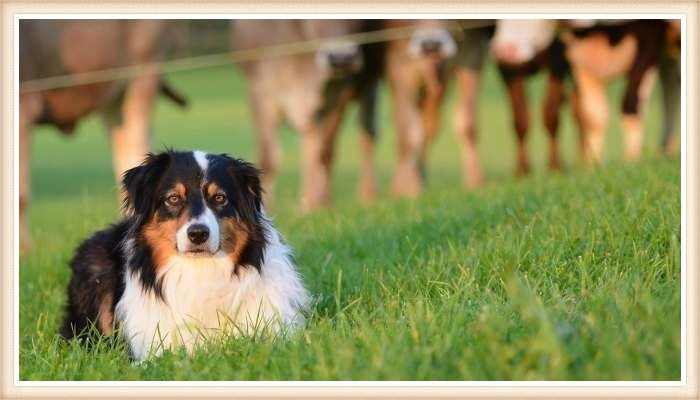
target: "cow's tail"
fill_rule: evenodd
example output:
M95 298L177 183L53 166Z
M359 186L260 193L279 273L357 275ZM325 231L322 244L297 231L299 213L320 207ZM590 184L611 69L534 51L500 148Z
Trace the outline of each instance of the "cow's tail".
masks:
M188 101L186 97L175 89L163 78L161 78L159 84L159 92L169 99L182 108L186 108L188 105Z

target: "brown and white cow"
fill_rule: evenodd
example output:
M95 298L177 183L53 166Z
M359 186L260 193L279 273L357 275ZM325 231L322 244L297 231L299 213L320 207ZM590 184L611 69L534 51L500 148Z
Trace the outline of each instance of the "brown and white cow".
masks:
M264 202L269 208L274 197L274 186L281 155L278 133L279 125L284 118L301 136L301 208L306 211L315 209L329 203L331 195L330 181L335 139L341 121L347 107L352 100L358 100L360 107L360 139L363 154L360 192L361 198L370 199L375 196L376 186L372 155L376 131L375 114L376 89L381 71L382 45L378 44L359 45L341 38L351 34L375 30L377 21L349 20L236 20L231 22L233 47L240 50L270 48L275 46L315 40L321 42L317 50L285 55L270 56L244 63L242 67L248 81L249 98L259 151L259 160L263 173Z
M622 107L625 142L625 158L633 162L641 156L642 142L642 116L651 92L657 71L669 50L668 34L674 25L664 20L531 20L519 22L517 30L512 28L507 41L501 41L501 46L510 47L509 53L516 53L524 59L532 59L538 46L560 37L566 46L566 58L571 67L575 82L574 110L582 129L581 148L583 160L590 163L601 163L608 116L608 109L605 89L607 81L616 77L625 77L627 81ZM666 109L664 118L676 118L678 105L673 98L678 92L679 80L665 75L662 79L666 101L665 105L674 109ZM676 129L673 121L665 120L664 129ZM674 67L660 69L663 74L674 73ZM664 138L670 135L664 131Z
M20 244L24 250L30 245L25 213L30 194L30 179L31 129L34 124L45 123L54 125L64 133L71 133L82 118L95 111L99 111L109 132L112 145L115 178L119 180L124 171L138 164L150 147L150 117L154 99L160 91L182 105L184 100L164 84L155 67L146 67L144 74L128 79L120 79L35 91L21 91L19 98L19 138L20 158L19 162ZM48 77L84 73L139 64L148 64L161 59L168 48L167 34L169 22L162 20L23 20L19 22L20 83Z

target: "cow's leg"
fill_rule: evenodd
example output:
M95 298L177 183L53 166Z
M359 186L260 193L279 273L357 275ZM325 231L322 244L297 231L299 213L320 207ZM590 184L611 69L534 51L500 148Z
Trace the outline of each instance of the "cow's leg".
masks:
M32 243L28 227L26 212L31 193L31 129L34 122L39 116L42 110L41 98L39 93L20 94L20 106L18 114L19 118L19 178L19 238L20 252L24 252L31 248Z
M543 110L545 126L549 136L549 169L554 171L561 170L561 162L559 154L557 135L559 123L559 112L564 100L564 86L562 80L554 75L549 75L546 97Z
M426 166L427 154L438 133L440 118L440 108L444 97L445 89L445 80L443 72L440 70L440 66L430 64L426 66L425 77L425 83L426 93L421 105L422 111L423 128L425 136L421 153L420 164L420 168L424 178L426 174Z
M330 199L330 177L324 163L324 154L325 140L323 130L311 121L307 125L298 130L301 134L301 153L302 157L301 161L302 165L301 184L301 205L302 211L307 212L317 209L327 204Z
M458 89L454 115L454 121L455 131L462 148L463 181L465 186L470 187L476 187L482 184L483 180L483 173L477 149L476 127L477 107L477 95L480 76L478 71L466 68L459 68L456 73Z
M578 133L579 137L579 156L583 159L585 152L585 143L584 136L583 120L581 108L580 93L579 95L578 90L575 86L569 98L570 98L570 104L571 110Z
M281 161L281 155L282 153L278 135L279 124L281 117L281 111L275 101L260 91L255 88L255 81L252 79L249 86L249 96L252 116L258 151L258 162L262 172L263 203L269 212L274 206L275 192L275 183L277 174Z
M335 140L344 113L345 105L339 105L327 115L325 120L321 122L319 127L316 123L306 128L302 129L303 165L304 176L302 178L302 211L310 211L328 205L331 201L331 184L332 168L335 150Z
M413 71L394 71L390 74L392 95L394 103L394 118L397 130L398 154L398 164L393 178L392 189L395 196L404 197L413 197L419 194L423 188L423 180L419 166L424 139L422 120L419 108L415 101L418 88L418 80ZM391 69L401 68L399 65Z
M348 88L344 88L340 94L337 102L326 117L321 123L322 129L321 161L324 177L325 175L329 180L332 174L332 169L335 151L335 142L339 128L348 105L352 99L353 94L352 90ZM328 192L323 200L324 203L330 200L330 186L328 186Z
M374 159L374 151L377 134L376 107L377 87L378 86L374 85L360 93L359 111L360 127L359 137L361 156L359 191L359 196L361 201L368 202L374 200L377 194L377 186Z
M624 156L626 161L635 161L640 158L642 149L643 127L642 120L652 90L656 75L656 69L647 69L644 71L638 71L629 77L628 84L624 98L622 124L625 137L625 149Z
M608 110L607 99L603 80L596 77L584 70L574 68L574 74L577 85L577 109L578 107L582 128L582 154L584 162L590 164L600 164L602 161L602 156L606 125L608 120Z
M151 117L154 103L160 88L160 78L156 67L148 67L143 74L132 79L128 83L123 96L119 116L121 120L112 116L105 118L110 130L113 155L114 172L118 182L125 171L139 164L151 147ZM156 61L163 50L163 40L168 22L164 20L130 20L127 24L127 32L126 43L129 58L141 64Z
M285 106L285 114L293 127L300 135L301 157L301 174L300 187L302 212L312 211L328 204L330 200L330 165L333 153L332 148L333 140L328 136L335 126L334 120L337 110L333 107L320 122L314 114L323 100L309 95L318 92L309 87L297 88L299 96L296 96L297 101Z
M659 75L661 83L663 102L663 123L661 143L661 148L664 153L671 156L675 151L678 145L679 131L679 118L681 94L680 91L680 83L681 81L679 59L668 56L662 59L659 70Z
M523 76L519 75L506 79L506 83L513 116L513 123L517 138L517 149L516 176L524 176L530 172L530 164L527 151L527 133L529 126L529 119L527 102L525 96L525 80Z
M137 77L130 81L126 88L121 104L110 108L103 113L105 123L110 132L113 156L113 164L116 181L120 183L122 175L125 171L140 164L150 149L150 130L151 114L155 98L158 92L158 78L156 74L150 74Z

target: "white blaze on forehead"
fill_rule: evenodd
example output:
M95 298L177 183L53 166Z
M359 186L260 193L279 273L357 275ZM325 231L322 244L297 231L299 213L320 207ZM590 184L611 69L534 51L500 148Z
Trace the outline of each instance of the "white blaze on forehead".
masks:
M207 153L202 151L195 151L194 150L193 155L196 161L202 170L202 171L206 171L208 166L209 161L208 161L207 157Z

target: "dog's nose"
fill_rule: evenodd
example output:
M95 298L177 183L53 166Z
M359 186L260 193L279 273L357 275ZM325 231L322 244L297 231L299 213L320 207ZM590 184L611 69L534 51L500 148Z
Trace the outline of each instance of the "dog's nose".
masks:
M187 233L189 240L193 243L198 245L204 243L208 239L209 235L209 229L206 225L200 224L193 224L188 228Z

